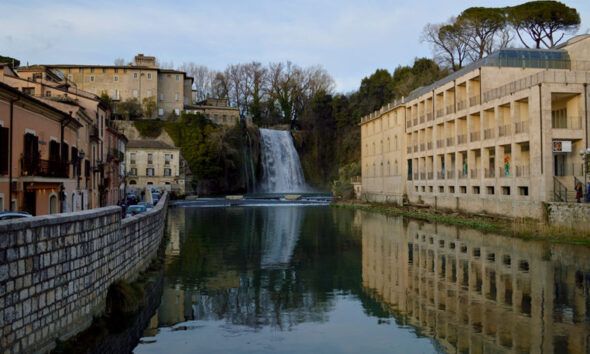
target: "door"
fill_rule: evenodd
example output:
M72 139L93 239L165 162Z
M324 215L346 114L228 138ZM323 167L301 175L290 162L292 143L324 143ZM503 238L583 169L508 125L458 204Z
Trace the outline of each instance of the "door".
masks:
M565 154L554 154L554 175L557 176L564 176L566 175L565 170L566 162L566 158Z
M24 210L34 216L36 215L36 192L34 191L26 191L24 194Z

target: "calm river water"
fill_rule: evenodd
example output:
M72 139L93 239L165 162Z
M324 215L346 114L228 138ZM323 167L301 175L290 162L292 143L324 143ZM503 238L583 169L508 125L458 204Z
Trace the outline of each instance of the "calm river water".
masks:
M273 206L268 207L170 208L167 228L170 239L166 250L165 283L161 304L135 353L453 353L590 353L590 248L525 241L451 227L411 221L370 213L330 207Z

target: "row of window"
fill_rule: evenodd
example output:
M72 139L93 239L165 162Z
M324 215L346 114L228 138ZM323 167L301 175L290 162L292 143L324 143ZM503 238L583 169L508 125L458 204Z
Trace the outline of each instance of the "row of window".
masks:
M146 76L148 80L150 80L154 77L152 72L147 72L149 73L141 73L141 76ZM138 79L140 77L140 73L136 71L132 73L134 79ZM176 81L180 81L181 74L175 74L175 79ZM113 75L113 81L117 81L119 80L119 76L117 75ZM68 80L72 81L73 77L72 73L67 75ZM118 68L114 68L114 74L119 73L119 69ZM94 81L95 77L94 75L90 75L90 81ZM90 68L90 73L95 73L95 68ZM106 68L102 68L101 71L104 75L106 72ZM83 68L79 68L79 73L83 73ZM123 73L127 73L127 68L123 68ZM170 73L166 76L171 77Z
M444 186L440 185L442 186L438 186L438 193L444 193L455 194L456 190L455 186ZM415 192L430 193L434 193L434 186L414 186ZM518 195L523 196L529 196L529 186L518 186ZM512 191L510 186L500 186L500 194L510 196ZM496 195L496 186L485 186L485 195ZM483 193L480 186L471 186L471 194L479 195ZM461 194L468 194L468 186L459 186L458 193Z
M155 176L155 169L153 168L146 168L145 176L151 177ZM170 168L164 168L163 171L163 176L172 176L172 169ZM130 176L137 176L137 168L130 168L129 173Z
M169 165L174 158L174 154L164 154L164 163L165 165ZM133 152L134 153L130 153L130 164L136 164L137 158L137 154ZM147 156L147 163L149 164L153 164L154 153L148 153Z

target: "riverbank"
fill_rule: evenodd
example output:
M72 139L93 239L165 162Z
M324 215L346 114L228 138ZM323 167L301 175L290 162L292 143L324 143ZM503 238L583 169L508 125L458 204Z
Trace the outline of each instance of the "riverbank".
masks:
M417 206L405 206L401 207L393 204L374 203L346 200L348 201L336 201L331 205L334 207L351 208L379 213L394 216L400 216L418 220L452 225L474 229L488 233L493 233L528 240L543 240L554 243L563 243L590 246L590 224L588 230L581 231L570 227L549 225L532 219L515 219L497 216L479 214L477 215L454 212L447 212L443 210Z

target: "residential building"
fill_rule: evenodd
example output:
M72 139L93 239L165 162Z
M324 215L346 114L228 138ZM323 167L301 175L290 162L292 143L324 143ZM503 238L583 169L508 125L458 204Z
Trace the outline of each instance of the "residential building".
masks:
M230 107L228 99L212 98L207 98L207 99L196 103L195 105L188 105L185 112L194 114L199 113L205 115L210 120L219 125L234 126L239 122L240 116L239 110L234 107Z
M82 140L79 134L83 124L78 117L73 117L50 105L3 83L0 84L0 210L23 210L35 215L40 215L72 210L84 203L79 192L79 177L83 172L81 168L85 156L81 154Z
M590 81L590 35L582 35L571 39L559 48L549 50L537 49L502 49L428 86L417 89L404 99L389 104L361 119L362 188L365 199L402 203L406 197L411 203L422 203L442 208L523 217L542 218L543 202L571 200L574 183L585 179L579 151L588 148L589 99L587 86Z
M139 54L134 57L134 62L128 65L88 65L66 64L38 65L23 67L18 69L20 75L31 80L54 80L47 72L57 73L59 79L65 80L76 88L99 96L103 93L107 94L116 102L134 98L143 105L144 109L148 100L153 100L155 108L149 118L159 117L164 118L173 114L178 116L185 106L191 103L193 79L184 72L176 70L157 68L156 57Z
M153 186L175 192L181 194L185 194L185 185L184 176L181 172L180 157L180 150L160 141L154 140L130 140L126 147L126 178L129 189L143 190L148 186Z

